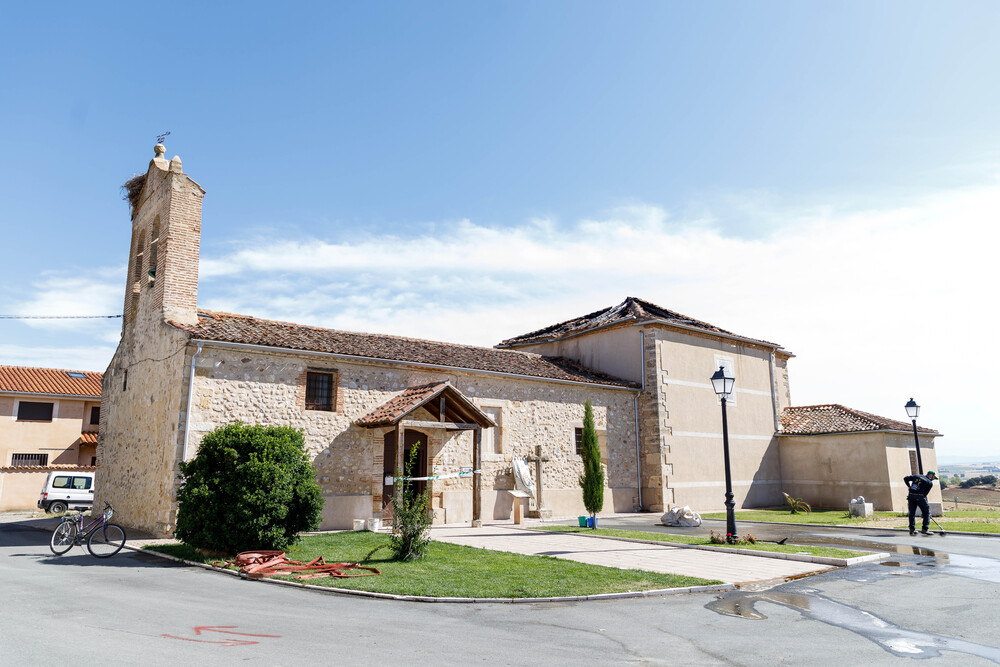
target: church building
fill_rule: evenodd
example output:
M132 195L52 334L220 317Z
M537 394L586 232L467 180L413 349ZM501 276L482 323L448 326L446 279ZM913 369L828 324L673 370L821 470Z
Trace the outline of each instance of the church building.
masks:
M737 379L727 406L732 476L737 508L781 505L784 490L840 507L861 493L881 509L898 508L910 447L897 426L839 418L816 423L815 415L791 406L787 365L793 355L778 344L739 335L637 298L485 348L380 334L341 331L199 308L197 301L202 189L158 143L147 172L126 184L133 218L121 341L104 375L95 502L111 501L122 524L161 536L171 535L175 526L179 463L195 456L202 435L232 421L301 428L325 499L322 529L348 528L354 520L385 516L404 451L418 446L418 476L430 491L435 523L479 522L512 517L517 502L537 516L583 515L580 445L585 401L592 403L606 472L605 512L660 511L679 503L701 511L722 510L724 483L721 409L709 378L720 366ZM517 498L512 464L515 458L527 459L541 474L535 499ZM922 461L934 466L933 430L920 430ZM845 452L864 452L863 462L853 466ZM825 467L815 465L817 455L837 462Z

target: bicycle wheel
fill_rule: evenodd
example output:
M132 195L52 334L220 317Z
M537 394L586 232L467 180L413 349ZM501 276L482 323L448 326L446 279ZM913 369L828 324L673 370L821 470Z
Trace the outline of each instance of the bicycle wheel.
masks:
M88 549L93 556L100 558L104 558L112 556L118 553L124 545L126 538L124 530L120 526L111 523L107 523L102 527L98 528L91 533L88 539L87 545Z
M53 553L57 555L62 555L71 549L76 543L78 529L75 523L71 521L62 521L53 532L50 541L50 548Z

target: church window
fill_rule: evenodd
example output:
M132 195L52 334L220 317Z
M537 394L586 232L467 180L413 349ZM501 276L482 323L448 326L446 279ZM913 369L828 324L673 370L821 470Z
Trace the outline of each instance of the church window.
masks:
M602 462L607 463L608 459L607 448L607 434L606 429L596 429L601 458ZM583 428L578 426L574 430L575 454L581 457L582 453Z
M483 455L497 455L502 454L503 450L502 445L502 407L487 407L485 406L481 408L484 413L491 417L498 426L489 428L484 430L483 445Z
M335 404L336 374L331 372L308 371L306 381L306 393L305 406L306 410L335 411Z

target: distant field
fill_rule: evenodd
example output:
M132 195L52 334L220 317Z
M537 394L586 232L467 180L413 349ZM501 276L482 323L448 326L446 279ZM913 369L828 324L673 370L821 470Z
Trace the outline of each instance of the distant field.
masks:
M958 509L979 509L1000 508L1000 491L983 487L978 487L963 489L956 486L950 486L941 492L944 503L946 509L954 508L954 499L958 497Z

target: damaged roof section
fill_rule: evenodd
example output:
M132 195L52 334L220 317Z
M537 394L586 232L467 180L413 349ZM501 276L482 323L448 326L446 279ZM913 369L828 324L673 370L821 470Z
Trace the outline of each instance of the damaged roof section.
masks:
M627 323L634 323L652 320L700 330L710 333L730 337L734 337L776 348L781 346L767 341L748 338L733 333L710 324L661 307L639 298L627 297L623 302L617 305L502 341L497 347L501 348L540 343L570 337L608 326Z
M857 410L851 409L839 404L822 405L785 408L781 414L782 435L810 435L880 431L912 431L912 424L887 418ZM939 432L931 428L918 427L918 433L939 436Z
M348 332L221 312L204 310L199 312L197 325L169 322L173 326L188 333L193 339L243 344L342 355L367 359L426 365L578 383L597 384L631 389L638 388L635 383L596 371L564 357L551 357L517 351L463 345L379 334Z

